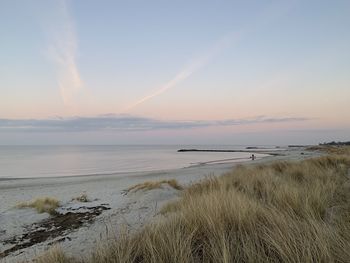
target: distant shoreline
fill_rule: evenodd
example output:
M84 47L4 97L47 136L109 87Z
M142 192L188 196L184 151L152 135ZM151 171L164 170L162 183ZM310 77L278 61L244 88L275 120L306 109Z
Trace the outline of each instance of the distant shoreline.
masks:
M273 152L267 151L248 150L231 150L213 149L180 149L176 152L237 152L252 153L267 154L273 156L282 156L285 154Z

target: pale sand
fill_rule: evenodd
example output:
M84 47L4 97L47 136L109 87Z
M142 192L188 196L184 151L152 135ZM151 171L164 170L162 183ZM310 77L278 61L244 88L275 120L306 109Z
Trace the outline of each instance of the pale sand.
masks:
M72 231L67 231L54 239L50 238L43 242L13 252L0 260L2 262L17 262L21 260L29 260L46 250L52 244L57 242L67 254L77 256L85 256L91 252L98 243L105 241L108 237L112 236L122 227L128 227L129 231L134 231L156 216L164 203L179 197L180 192L169 187L147 191L141 191L124 195L122 191L133 185L147 181L151 181L167 179L176 179L180 184L185 185L198 181L210 175L219 175L232 169L237 163L221 162L167 171L161 171L146 173L137 173L96 176L27 179L5 180L0 181L0 254L16 245L8 243L10 239L19 239L22 235L31 231L34 223L38 223L50 217L47 213L39 214L32 208L21 209L15 208L17 203L45 196L52 197L59 199L62 206L58 211L62 213L87 211L89 207L103 206L111 209L105 210L92 221ZM302 147L278 151L282 156L269 156L259 160L244 162L248 164L255 164L277 160L299 160L316 156L321 154L316 152L307 152ZM70 200L84 192L92 202L82 203ZM24 243L17 240L17 244Z

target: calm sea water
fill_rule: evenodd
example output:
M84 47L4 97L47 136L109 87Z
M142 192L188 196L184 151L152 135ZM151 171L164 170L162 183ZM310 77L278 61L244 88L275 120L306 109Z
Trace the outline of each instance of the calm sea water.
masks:
M163 170L179 168L217 160L237 158L249 158L250 153L220 153L198 152L176 152L181 148L216 149L243 149L246 147L228 146L195 146L190 146L0 146L0 179L9 178L55 177L60 176L99 175L117 173Z

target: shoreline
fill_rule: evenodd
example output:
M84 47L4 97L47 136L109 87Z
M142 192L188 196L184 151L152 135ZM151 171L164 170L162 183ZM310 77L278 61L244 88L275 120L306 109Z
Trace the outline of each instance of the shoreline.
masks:
M26 179L68 177L123 175L138 173L153 172L183 168L204 162L237 157L248 157L252 155L249 151L240 153L226 152L218 153L179 153L180 146L164 147L155 147L151 146L143 147L132 147L124 149L121 147L104 148L94 147L86 149L80 147L71 149L70 147L59 149L49 147L44 150L39 150L34 146L27 150L11 148L10 151L2 150L1 153L0 166L3 166L0 172L0 182L13 179ZM234 150L236 146L227 146ZM218 148L226 148L223 146L215 146ZM197 147L195 146L181 146L183 147Z
M19 202L28 201L41 196L49 196L58 199L62 206L57 210L61 213L67 213L73 210L77 212L84 210L84 207L97 207L103 205L108 208L90 222L83 225L79 228L43 242L13 252L0 260L0 262L15 262L25 259L29 259L42 252L51 244L58 243L69 255L83 255L100 240L106 239L110 233L115 233L118 228L124 225L131 231L136 231L147 222L156 216L163 204L179 197L180 192L167 186L149 191L141 191L124 195L122 191L133 185L147 181L154 181L168 179L175 179L182 185L188 185L210 176L218 176L233 169L237 164L251 165L270 162L277 160L298 160L318 156L316 152L307 152L303 149L286 149L283 156L267 156L255 161L218 163L211 163L170 170L165 170L153 172L143 172L128 174L119 177L115 174L104 176L82 176L47 178L37 178L33 180L28 178L2 181L0 196L1 201L0 208L0 220L2 224L0 228L0 240L2 244L11 238L20 236L31 230L31 228L43 220L50 218L48 214L39 214L31 208L21 209L14 208ZM74 202L70 200L82 193L86 193L91 202L85 203ZM11 248L12 244L6 244L0 253Z
M283 156L283 154L279 153L276 151L267 151L251 150L234 150L216 149L180 149L176 152L208 152L227 153L246 153L265 154L273 156Z
M83 178L99 177L99 178L103 177L115 176L119 178L135 176L146 176L147 174L162 173L170 172L178 170L190 168L205 165L231 163L231 164L248 162L252 159L248 158L243 157L239 158L234 158L220 159L214 160L195 163L191 163L187 166L169 169L159 169L140 171L111 172L101 173L84 174L72 175L50 176L30 177L6 177L0 178L0 182L12 181L29 180L45 180L69 178ZM261 157L256 156L256 160L260 160L267 157L278 156L282 156L284 155L264 152L259 154L266 155ZM248 150L247 153L251 153ZM0 190L2 187L0 184Z

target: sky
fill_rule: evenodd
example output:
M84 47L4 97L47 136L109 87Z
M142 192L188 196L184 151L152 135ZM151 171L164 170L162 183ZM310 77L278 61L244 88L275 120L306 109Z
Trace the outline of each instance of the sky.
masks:
M350 1L189 1L148 1L0 0L0 144L225 144L242 145L311 144L335 140L350 140Z

